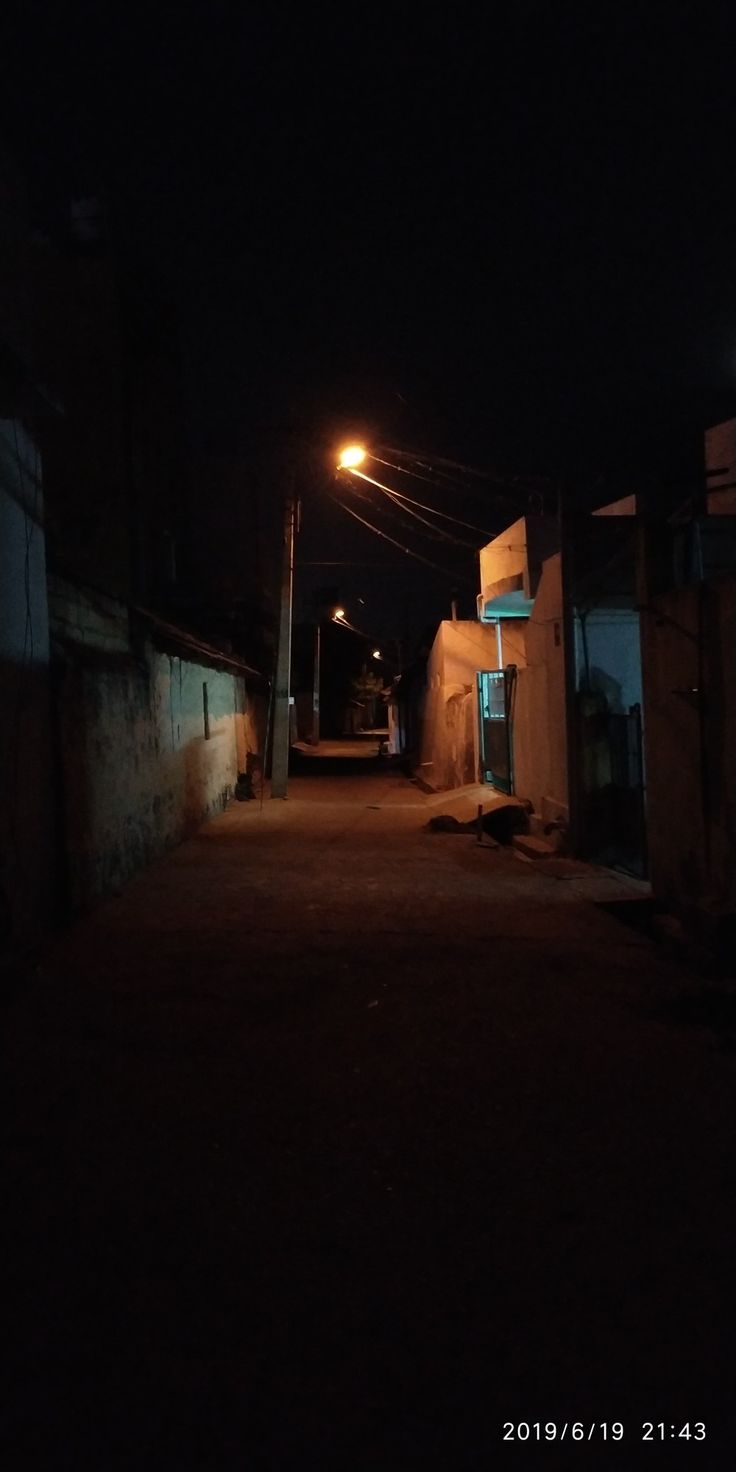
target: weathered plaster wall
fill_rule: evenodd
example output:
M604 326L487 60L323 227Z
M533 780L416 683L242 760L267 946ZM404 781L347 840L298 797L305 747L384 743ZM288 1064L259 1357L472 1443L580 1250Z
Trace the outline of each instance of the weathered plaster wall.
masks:
M64 775L66 844L72 904L82 906L120 886L127 878L223 807L250 750L259 750L256 714L250 707L240 675L217 670L204 663L164 653L148 638L134 653L126 645L127 617L123 606L56 583L53 588L54 632L59 644L59 694Z
M424 707L419 773L427 784L438 791L457 787L477 780L476 706L477 702L476 675L479 670L496 668L496 640L494 628L474 621L444 621L439 627L427 664L427 686Z
M736 582L727 580L684 587L657 598L642 617L642 630L648 835L651 880L656 896L677 909L708 906L733 913L736 909L736 773L733 756L736 746L736 665L732 656L736 631Z
M0 950L21 947L33 941L48 925L56 905L55 815L50 720L49 639L41 468L36 446L19 422L4 420L0 424L0 712Z

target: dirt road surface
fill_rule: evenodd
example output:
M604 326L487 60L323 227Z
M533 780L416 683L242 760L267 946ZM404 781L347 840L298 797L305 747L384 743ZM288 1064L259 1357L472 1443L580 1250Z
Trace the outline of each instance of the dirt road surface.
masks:
M728 1467L736 1464L734 1211L736 1054L729 1026L712 1027L680 1002L704 985L644 934L601 906L627 899L624 880L562 865L555 870L424 826L444 805L400 777L368 767L363 775L295 777L288 800L237 804L56 941L5 1007L4 1181L10 1232L3 1314L10 1360L4 1428L6 1469L101 1469L405 1469Z

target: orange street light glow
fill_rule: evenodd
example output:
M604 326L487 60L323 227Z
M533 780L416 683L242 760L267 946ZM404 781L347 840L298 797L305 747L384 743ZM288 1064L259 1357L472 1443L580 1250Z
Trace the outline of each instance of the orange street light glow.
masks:
M345 617L345 613L344 609L340 608L335 608L333 615L333 619L342 619Z
M338 468L347 469L351 469L362 463L366 456L366 451L362 446L356 445L349 445L341 452L338 464Z

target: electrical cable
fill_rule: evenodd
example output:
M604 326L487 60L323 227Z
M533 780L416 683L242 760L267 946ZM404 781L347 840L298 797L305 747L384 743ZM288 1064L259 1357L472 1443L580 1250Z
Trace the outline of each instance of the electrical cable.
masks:
M390 494L430 512L434 515L476 532L488 540L493 540L495 534L467 522L462 519L439 510L397 491L391 491Z
M487 504L488 494L471 488L466 482L447 475L445 471L437 469L437 465L449 466L486 483L490 486L504 486L508 492L513 488L516 492L515 497L496 489L490 493L496 498L518 509L521 495L528 501L532 495L542 496L544 489L550 490L550 482L544 478L526 477L505 477L491 471L481 471L474 467L436 457L433 464L411 452L404 451L391 447L381 447L387 453L409 460L430 472L436 484L447 483L476 499L481 499ZM416 474L419 479L429 479L412 470L404 473ZM392 462L380 461L402 471L402 466L392 466ZM371 453L371 458L380 458L375 456Z
M347 506L340 499L328 492L328 496L347 513L377 535L390 543L407 555L434 569L455 582L459 580L474 586L471 580L462 574L456 574L426 558L400 543L385 533Z
M459 538L441 528L435 526L409 507L402 506L399 501L395 501L390 490L376 482L371 482L388 498L393 502L394 512L388 511L386 507L380 508L376 507L395 519L403 520L404 524L411 525L407 518L414 518L429 528L429 533L418 534L428 536L433 540L444 541L477 551L475 544ZM350 490L356 495L360 494L357 487L349 486ZM416 528L412 527L412 531L416 533ZM371 481L367 476L362 478Z
M461 492L475 500L481 500L486 506L488 501L488 493L480 491L432 467L424 467L433 471L431 475L422 474L420 471L390 462L370 453L369 458L394 470L434 486L441 490L450 489ZM495 488L490 493L494 498L518 511L520 496L514 497ZM528 501L530 494L538 494L537 489L520 487L520 495L525 494Z
M432 536L436 539L447 541L457 546L474 551L478 550L476 543L457 536L440 528L435 527L433 523L409 506L401 505L403 498L396 496L391 492L386 492L405 517L411 517L430 529Z
M497 538L480 528L476 528L480 534L489 539L497 550L516 551L525 552L527 546L526 542L514 543L500 543ZM432 528L436 536L448 540L461 547L473 550L476 554L483 549L474 543L443 532L441 528ZM379 483L351 468L349 474L357 474L381 490L392 499L396 498L400 501L405 500L413 500L413 498L404 497L402 493L394 492L383 486ZM305 566L350 565L381 566L392 567L398 564L388 564L356 563L337 561L333 563L325 563L321 562L300 564ZM417 515L407 508L400 505L399 509L407 515ZM357 495L357 488L351 488ZM424 503L413 502L418 506ZM426 508L433 512L435 508ZM471 525L467 523L459 523L463 525ZM438 515L445 515L442 513L434 513ZM449 517L450 521L457 519ZM425 524L431 527L431 522ZM424 518L418 517L421 522Z
M440 472L433 475L427 475L418 470L388 461L370 452L368 458L397 472L441 488L448 486L458 490L466 489L462 483L449 476L445 476Z
M438 512L434 508L405 495L395 491L356 469L352 468L348 472L371 484L396 501L401 502L406 501L446 520L476 531L488 540L492 540L492 534L463 521L446 513ZM428 526L438 535L455 542L459 545L477 550L475 543L471 543L467 539L454 537L451 533L444 532L439 528L434 528L431 523L407 507L401 507L407 515L411 515Z

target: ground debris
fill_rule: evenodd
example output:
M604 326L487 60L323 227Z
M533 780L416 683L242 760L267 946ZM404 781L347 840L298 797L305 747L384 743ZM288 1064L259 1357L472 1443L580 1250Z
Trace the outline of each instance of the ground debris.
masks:
M495 806L481 816L480 827L484 835L491 838L496 844L510 845L515 834L526 833L529 827L529 815L527 806L514 802ZM477 833L479 826L478 818L463 822L451 815L443 814L430 819L426 826L430 832L463 833Z

